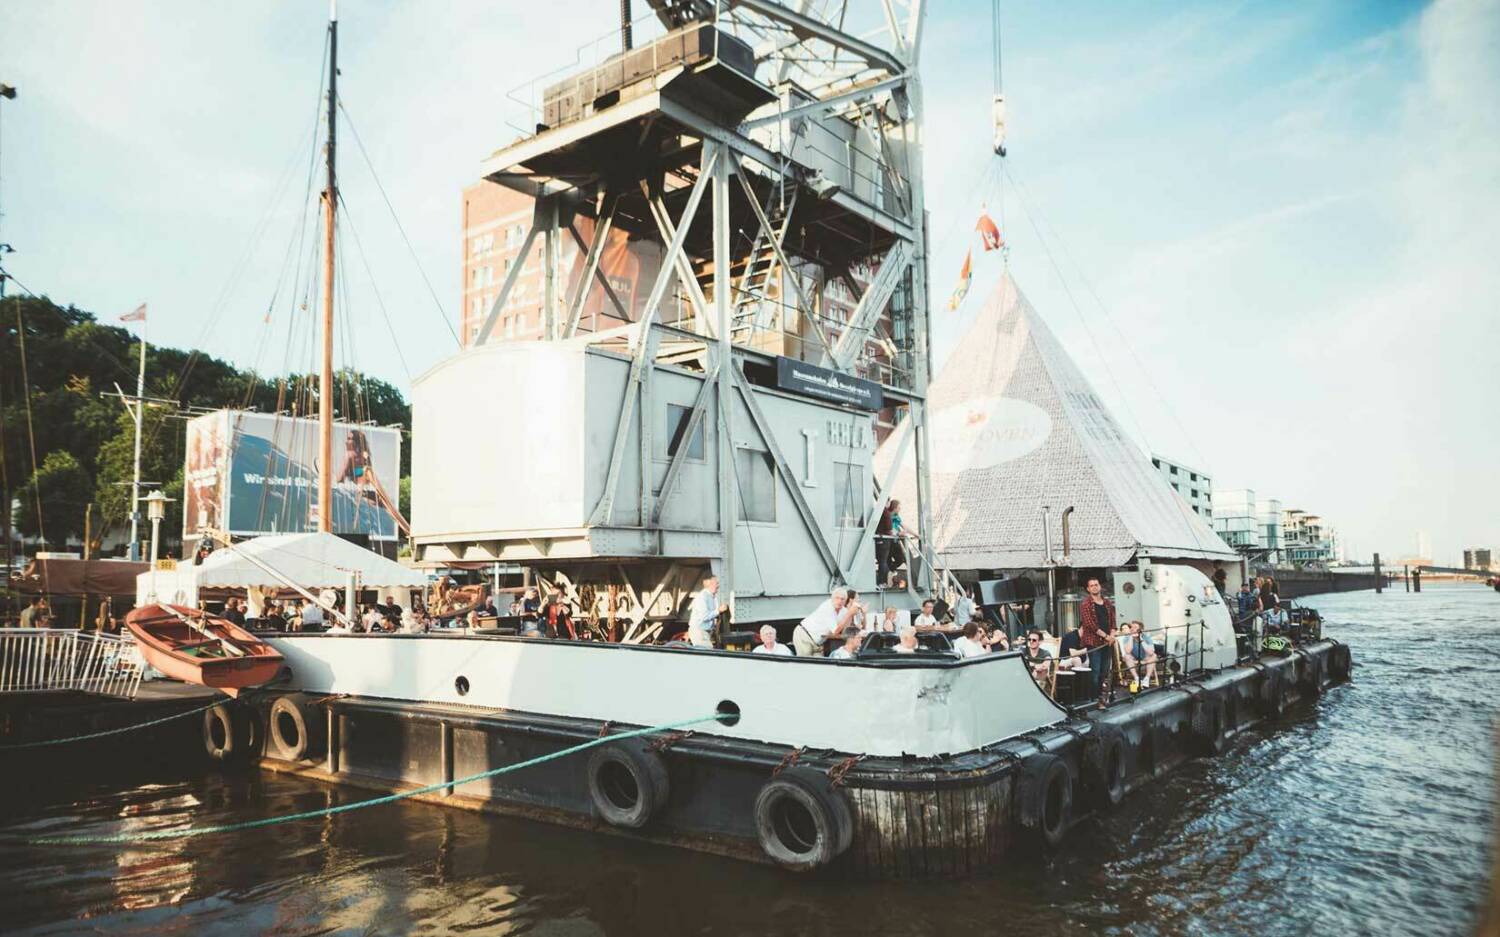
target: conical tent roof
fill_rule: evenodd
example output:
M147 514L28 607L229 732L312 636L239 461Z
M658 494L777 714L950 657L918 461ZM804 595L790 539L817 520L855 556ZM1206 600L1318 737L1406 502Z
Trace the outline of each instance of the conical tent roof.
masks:
M927 424L931 465L932 542L940 564L955 569L1009 569L1041 566L1046 558L1041 507L1050 506L1054 554L1061 558L1060 513L1070 505L1071 564L1078 568L1122 566L1138 553L1152 557L1238 560L1237 556L1168 484L1146 457L1124 434L1074 361L1006 274L1002 277L948 362L929 387ZM909 453L893 486L893 496L909 505L916 503L914 460ZM894 455L898 432L883 445L876 461L884 476Z

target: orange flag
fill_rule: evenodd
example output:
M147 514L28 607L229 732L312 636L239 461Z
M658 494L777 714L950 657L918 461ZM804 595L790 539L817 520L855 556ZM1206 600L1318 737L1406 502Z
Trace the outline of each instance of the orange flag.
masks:
M980 234L984 251L993 250L1004 246L1003 238L997 225L986 212L982 211L975 228Z
M950 297L948 304L949 310L956 310L962 303L970 287L972 280L972 249L966 254L958 283Z

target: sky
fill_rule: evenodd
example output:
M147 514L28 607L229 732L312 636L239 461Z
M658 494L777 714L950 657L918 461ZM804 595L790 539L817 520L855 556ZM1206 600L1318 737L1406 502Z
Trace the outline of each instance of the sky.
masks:
M1326 517L1352 556L1408 556L1424 530L1439 561L1457 563L1462 548L1500 542L1500 0L1418 2L1072 3L1001 1L1001 49L1010 146L1002 167L989 150L993 60L990 3L931 3L922 55L935 357L941 363L1006 265L1142 448L1205 470L1218 488L1244 488ZM316 0L275 4L63 2L0 4L0 79L20 92L0 106L0 239L15 246L6 268L27 288L110 318L149 301L151 340L205 351L266 373L311 363L294 270L311 246L293 240L307 186L327 8ZM577 60L588 41L611 42L618 6L609 0L414 3L344 0L340 7L340 95L359 143L340 125L343 200L348 314L339 359L409 389L410 379L454 351L461 285L461 193L486 155L515 138L519 107L549 73ZM981 207L1000 220L1010 249L976 258L974 290L956 313L943 308ZM499 422L515 403L474 400Z

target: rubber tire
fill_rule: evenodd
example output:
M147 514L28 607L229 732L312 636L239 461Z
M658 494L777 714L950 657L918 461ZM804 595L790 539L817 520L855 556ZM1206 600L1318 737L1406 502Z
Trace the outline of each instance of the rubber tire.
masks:
M1060 847L1071 823L1073 799L1071 774L1066 763L1055 755L1040 753L1030 757L1023 763L1016 796L1017 822L1022 836L1031 846L1050 851ZM1047 810L1050 801L1057 808L1053 811Z
M1257 696L1256 705L1264 718L1280 718L1284 715L1286 707L1286 697L1282 690L1283 679L1279 671L1267 669L1263 673Z
M1227 740L1223 702L1219 697L1206 692L1193 698L1191 709L1190 728L1192 745L1196 754L1206 756L1217 755L1223 753Z
M754 808L755 827L761 848L772 861L786 869L802 873L825 867L850 847L853 834L853 819L846 799L834 786L823 771L795 765L785 770L762 786L756 797ZM813 822L814 837L810 848L801 850L788 846L778 828L778 804L788 798L803 808Z
M1321 678L1325 663L1322 657L1307 652L1305 656L1305 664L1303 678L1299 688L1307 700L1314 700L1321 696L1322 690Z
M1124 733L1115 726L1096 724L1093 733L1085 739L1081 766L1083 786L1093 806L1100 810L1107 810L1118 806L1124 799L1126 791L1128 744Z
M599 816L612 826L629 829L639 829L647 825L665 807L670 790L667 768L660 755L649 750L641 739L629 739L593 749L587 763L587 784L590 797ZM605 771L623 767L636 788L636 798L631 806L621 806L608 794Z
M322 757L326 748L326 720L319 708L311 704L312 697L301 693L294 693L277 697L270 707L268 733L278 757L289 761L316 760ZM281 721L284 717L294 723L297 740L295 744L288 744L284 738L281 729Z
M259 739L259 724L254 714L246 707L225 702L213 706L204 713L202 732L206 752L210 759L221 764L235 764L249 758ZM214 730L216 726L221 730L224 741L221 746L214 740Z
M1328 672L1331 680L1335 683L1345 682L1350 678L1352 667L1352 654L1348 645L1341 643L1335 643L1330 651L1328 659Z

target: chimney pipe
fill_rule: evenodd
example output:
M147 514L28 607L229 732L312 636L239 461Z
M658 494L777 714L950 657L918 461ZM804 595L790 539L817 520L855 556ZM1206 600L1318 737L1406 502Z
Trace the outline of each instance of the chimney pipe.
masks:
M1063 562L1066 565L1070 565L1070 527L1069 523L1071 514L1074 510L1074 506L1069 505L1062 513L1061 518Z

